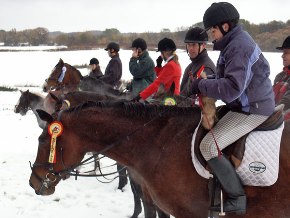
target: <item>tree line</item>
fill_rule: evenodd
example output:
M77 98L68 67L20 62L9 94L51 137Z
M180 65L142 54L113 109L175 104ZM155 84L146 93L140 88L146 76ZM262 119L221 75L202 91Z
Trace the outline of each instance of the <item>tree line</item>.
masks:
M156 48L158 41L165 37L172 38L176 43L178 48L184 48L184 44L183 42L186 32L191 27L181 27L172 32L168 29L163 29L159 32L128 33L122 33L117 29L113 28L102 31L97 31L75 32L70 33L56 32L51 32L46 28L41 27L34 29L29 29L21 31L17 31L16 29L12 29L9 31L0 30L0 42L4 43L5 46L12 46L31 45L35 46L42 45L66 45L68 50L81 49L88 49L100 47L104 47L111 41L115 41L119 43L122 48L126 49L130 48L132 41L138 37L144 38L147 42L149 48L152 49ZM256 41L263 51L276 51L275 48L281 45L285 38L290 35L290 19L286 22L278 21L272 21L268 23L257 24L253 24L246 20L242 19L240 21L244 28L254 39ZM202 21L191 26L196 26L203 27Z

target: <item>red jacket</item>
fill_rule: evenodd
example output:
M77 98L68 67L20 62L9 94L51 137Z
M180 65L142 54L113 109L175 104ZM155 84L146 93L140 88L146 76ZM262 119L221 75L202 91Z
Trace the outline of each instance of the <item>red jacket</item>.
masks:
M172 60L162 67L155 67L155 70L157 77L149 86L140 93L140 97L145 101L148 97L157 92L159 86L162 82L165 86L166 90L168 90L174 81L175 85L175 89L174 94L179 95L180 93L180 81L182 73L180 65L175 62L175 61Z

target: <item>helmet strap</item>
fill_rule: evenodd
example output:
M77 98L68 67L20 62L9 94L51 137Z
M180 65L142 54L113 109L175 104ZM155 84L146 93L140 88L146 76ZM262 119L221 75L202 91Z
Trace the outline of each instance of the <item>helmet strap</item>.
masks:
M222 26L224 24L219 24L217 25L219 29L223 35L224 36L228 33L226 32L225 32Z

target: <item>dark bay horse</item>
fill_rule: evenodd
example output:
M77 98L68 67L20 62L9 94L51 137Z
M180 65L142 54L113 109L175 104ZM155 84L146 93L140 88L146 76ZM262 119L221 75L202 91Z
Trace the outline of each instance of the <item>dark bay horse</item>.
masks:
M84 91L88 91L95 92L101 95L111 96L112 97L121 99L125 99L129 100L136 96L132 96L130 92L124 92L118 89L115 89L110 85L106 83L99 79L97 79L87 76L86 76L80 81L79 88L80 90ZM121 81L121 87L126 85L126 81Z
M43 86L43 92L47 92L51 90L61 90L65 93L78 90L78 86L80 82L83 77L79 70L72 66L67 63L64 63L62 59L60 59L56 66L54 68L49 76L46 80ZM60 77L63 76L63 78Z
M199 108L184 108L137 104L118 102L99 103L62 111L53 117L43 111L39 111L40 117L49 123L57 120L63 124L63 133L57 140L55 164L48 164L51 139L46 127L39 138L39 143L37 155L29 182L37 194L48 195L54 193L56 185L65 174L77 165L83 159L85 152L97 151L127 166L134 173L136 181L141 184L143 192L148 201L152 200L160 208L178 218L207 218L209 204L207 184L207 180L199 176L193 166L191 156L191 146L192 134L199 122L201 112ZM290 137L290 123L286 121L281 143L280 170L278 179L275 184L269 187L246 187L248 201L247 214L243 216L227 215L227 217L251 217L282 218L290 215L290 160L290 148L288 144Z
M54 92L50 92L51 98L53 98L55 102L55 111L59 111L61 109L65 109L79 105L87 102L107 100L117 100L118 98L113 95L105 95L106 92L99 94L99 92L78 91L76 92L72 92L65 94L58 95ZM130 218L137 218L142 211L141 200L143 197L142 191L140 185L134 180L134 176L132 172L130 174L130 168L128 171L129 175L130 183L133 194L134 200L134 210L133 214ZM146 213L151 215L144 218L155 218L156 211L159 215L159 218L169 218L169 215L166 214L150 202L148 203L143 200L143 206ZM126 169L120 170L124 167L117 163L117 168L119 172L119 180L118 189L122 189L127 183Z

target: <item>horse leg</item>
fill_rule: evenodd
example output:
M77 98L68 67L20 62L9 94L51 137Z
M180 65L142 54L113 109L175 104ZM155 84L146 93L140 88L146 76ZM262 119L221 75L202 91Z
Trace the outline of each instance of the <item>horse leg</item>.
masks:
M94 170L93 170L96 175L97 168L98 169L100 169L100 161L98 156L94 156ZM93 155L97 154L95 153L97 152L92 152Z
M134 199L134 212L131 218L137 218L138 216L142 211L141 199L142 197L142 191L140 185L134 181L132 177L131 178L129 173L129 178L130 184Z
M161 218L170 218L170 215L162 211L159 207L155 206L157 211L158 217Z
M144 212L145 218L156 218L156 207L153 202L153 201L146 189L147 188L142 187L142 193L143 199L142 197L143 202Z
M117 169L119 173L119 180L118 189L122 190L124 187L128 182L127 174L126 172L126 168L124 168L124 166L118 163L117 164Z

